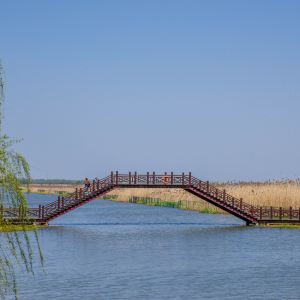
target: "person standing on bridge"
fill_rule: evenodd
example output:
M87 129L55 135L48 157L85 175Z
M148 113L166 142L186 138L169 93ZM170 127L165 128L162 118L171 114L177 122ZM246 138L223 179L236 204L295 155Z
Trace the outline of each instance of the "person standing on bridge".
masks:
M84 185L84 191L87 192L89 191L91 184L88 178L85 178Z

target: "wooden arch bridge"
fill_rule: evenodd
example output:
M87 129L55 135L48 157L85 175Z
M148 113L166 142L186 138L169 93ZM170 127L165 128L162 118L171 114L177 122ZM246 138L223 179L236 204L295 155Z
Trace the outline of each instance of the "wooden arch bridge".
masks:
M102 196L116 188L181 188L190 193L200 198L245 221L247 225L254 224L285 223L300 223L300 209L276 207L263 207L251 205L241 199L236 198L230 195L224 190L216 188L207 181L203 181L193 177L191 173L174 174L173 172L161 174L151 173L148 172L142 175L135 173L122 174L112 171L110 175L100 180L94 181L89 191L85 193L82 188L78 189L64 197L60 197L55 201L45 205L40 205L36 208L16 209L18 208L0 208L2 219L15 223L25 223L46 224L50 221L93 200Z

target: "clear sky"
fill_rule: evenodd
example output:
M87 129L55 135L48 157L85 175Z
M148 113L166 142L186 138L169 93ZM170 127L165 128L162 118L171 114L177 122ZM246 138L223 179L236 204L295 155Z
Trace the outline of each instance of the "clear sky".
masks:
M0 0L0 56L5 72L6 93L5 112L5 130L11 136L25 139L17 148L25 154L31 166L33 178L80 178L106 175L110 170L129 171L191 171L199 178L217 180L262 180L300 177L300 116L300 1L283 0L228 0L136 1L48 0Z

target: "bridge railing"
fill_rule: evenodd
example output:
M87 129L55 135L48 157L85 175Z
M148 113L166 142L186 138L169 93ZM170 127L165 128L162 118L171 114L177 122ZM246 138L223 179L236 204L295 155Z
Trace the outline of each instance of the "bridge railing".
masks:
M207 193L217 199L221 202L247 214L258 220L294 220L296 221L300 220L300 209L293 209L292 207L286 208L280 207L276 207L268 206L270 207L262 206L252 205L246 202L241 198L237 198L230 195L224 190L219 189L210 184L208 181L204 182L192 176L192 185Z
M227 205L234 209L249 215L257 219L260 217L260 212L259 207L249 204L245 202L241 199L236 198L230 195L224 190L219 189L212 185L207 181L206 182L202 181L197 178L193 177L190 171L188 174L184 173L179 174L169 173L159 174L147 172L147 174L137 174L137 172L125 174L121 174L117 172L111 172L111 181L113 185L120 186L142 186L171 187L178 187L182 188L195 187L208 194L213 197L219 201L224 205Z
M134 186L162 186L166 187L168 186L172 187L176 186L185 188L188 187L195 187L206 193L224 205L226 205L233 209L248 215L258 220L300 220L300 213L299 209L272 207L262 207L245 202L242 198L237 198L227 193L225 189L220 189L211 184L207 181L202 181L195 177L191 176L191 173L174 174L173 172L169 173L159 174L147 172L147 174L127 173L129 174L121 174L117 172L111 173L111 183L118 186L136 185Z
M38 208L25 208L20 206L19 208L6 208L2 206L0 208L0 219L11 220L23 220L35 218L38 218Z
M289 220L299 221L300 219L300 207L299 209L295 209L291 207L287 208L279 207L274 207L270 206L272 207L260 207L259 210L258 215L259 213L259 219L262 220Z
M139 185L143 186L147 185L158 186L164 186L168 185L173 186L175 185L180 186L187 186L191 184L191 173L187 174L184 173L180 174L173 174L173 172L170 174L166 173L162 174L156 174L155 172L144 174L137 174L137 172L125 174L121 174L117 172L113 173L111 173L112 184L119 185Z
M112 179L110 175L100 180L93 181L92 185L88 191L84 191L84 189L80 188L75 188L75 192L67 194L63 196L58 196L58 199L46 205L40 206L38 210L38 219L45 220L57 214L64 210L72 207L87 199L91 195L95 194L99 191L107 187L112 186Z
M221 203L241 212L248 214L256 219L259 215L258 214L259 211L258 207L244 202L242 198L239 199L227 193L225 189L220 189L215 187L215 186L210 184L209 181L202 181L194 177L191 178L192 186L197 188L206 193L215 199L216 199Z

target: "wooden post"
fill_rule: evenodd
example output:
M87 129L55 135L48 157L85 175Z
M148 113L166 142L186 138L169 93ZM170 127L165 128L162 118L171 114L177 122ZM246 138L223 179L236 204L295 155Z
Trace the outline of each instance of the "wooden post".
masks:
M22 217L22 209L20 204L19 206L19 219L23 218Z
M282 220L282 207L280 207L279 210L279 219Z
M251 215L253 215L255 211L254 208L254 206L252 204L251 207L250 211Z
M58 196L58 200L57 205L58 210L60 210L60 203L61 205L60 201L61 203L60 196Z
M65 201L64 197L62 197L61 202L61 208L64 209L64 199Z
M240 198L240 210L243 210L243 198Z
M223 193L223 199L225 202L226 198L226 190L224 188Z
M147 185L149 185L149 172L147 172Z
M116 172L116 183L117 187L119 183L119 175L117 170Z
M155 185L155 172L153 172L153 185Z
M185 176L183 171L182 176L182 186L184 186L185 179L184 176Z
M82 200L83 196L83 192L82 188L80 188L79 193L79 200Z
M262 220L262 207L260 207L260 220Z
M78 188L76 188L75 191L75 200L78 200Z
M215 192L215 196L217 199L219 195L218 194L218 189L216 189Z
M233 208L235 203L234 202L234 198L232 198L232 204Z
M100 181L101 180L97 179L97 191L99 191L100 187Z
M191 177L191 172L189 172L189 186L191 186L191 179L192 175Z
M289 216L290 220L291 220L293 216L292 215L292 207L290 207L289 214Z
M131 184L131 172L129 172L129 181L128 182L130 186Z
M171 185L173 185L173 172L171 172Z
M135 172L134 175L134 183L136 186L137 182L137 172Z
M44 220L45 213L44 204L42 207L42 219Z
M271 205L270 210L270 218L272 221L273 217L273 208Z
M92 189L93 192L95 192L95 180L93 180Z
M39 205L39 214L38 212L39 216L39 219L41 219L42 213L42 207L43 206Z
M114 174L112 170L111 172L111 176L110 174L111 178L111 184L114 184Z
M208 194L209 192L209 181L206 182L206 188Z

